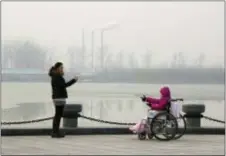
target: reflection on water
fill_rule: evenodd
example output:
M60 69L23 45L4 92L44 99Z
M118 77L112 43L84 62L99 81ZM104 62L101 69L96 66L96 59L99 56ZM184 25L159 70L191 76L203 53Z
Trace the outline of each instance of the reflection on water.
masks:
M134 107L134 100L130 100L128 101L129 103L129 107L130 105L129 109L132 111Z
M46 103L20 103L21 104L17 104L15 107L11 108L3 109L2 116L2 120L6 121L19 120L31 120L38 117L39 116L43 115L48 114L48 109L46 109Z
M147 106L138 99L120 99L122 100L116 99L103 98L101 99L93 99L95 100L87 99L79 99L75 101L69 103L74 103L83 104L83 110L82 114L84 115L102 119L106 120L122 122L136 122L140 119L146 116L147 110ZM52 116L54 112L54 108L52 103L22 103L12 108L4 109L2 115L2 121L14 121L29 120L46 117ZM204 114L208 116L222 120L224 120L224 101L187 101L185 103L190 104L194 103L202 104L206 104L206 110ZM79 126L113 126L115 125L110 125L97 123L79 119ZM10 126L13 127L51 127L51 121L44 122L33 124L29 124L21 126ZM225 125L214 122L202 120L202 126L223 126Z

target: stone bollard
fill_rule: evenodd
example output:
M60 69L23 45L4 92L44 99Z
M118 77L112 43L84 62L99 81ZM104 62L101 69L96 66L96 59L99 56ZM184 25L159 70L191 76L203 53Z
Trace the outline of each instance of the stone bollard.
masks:
M79 114L82 110L82 105L80 104L66 104L64 109L63 118L63 127L66 128L76 128L78 125L78 116Z
M186 126L191 127L201 127L201 116L203 112L204 114L205 110L205 105L203 104L185 104L187 105L183 105L182 110L185 114L186 120L188 125Z

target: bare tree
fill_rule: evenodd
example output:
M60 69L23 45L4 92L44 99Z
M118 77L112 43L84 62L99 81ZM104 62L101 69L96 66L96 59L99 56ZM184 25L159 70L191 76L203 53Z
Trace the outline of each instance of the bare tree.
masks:
M121 50L116 57L117 57L116 60L117 61L116 64L117 68L123 68L124 66L124 58L123 51Z
M129 55L129 64L131 68L136 68L137 66L137 61L135 60L135 56L133 52L130 54Z
M79 71L79 72L83 71L84 67L84 59L83 61L84 57L82 47L80 47L72 46L68 48L67 55L69 57L70 69L70 70L74 71L73 70Z
M2 49L2 54L1 58L2 64L2 68L8 68L12 67L12 64L13 52L14 51L13 47L7 44L3 44Z
M172 64L171 64L173 68L181 68L186 67L186 63L185 58L183 52L178 52L180 53L174 53L173 57Z
M113 57L112 53L108 53L105 58L104 62L105 68L113 68L114 64L113 60L112 59Z
M204 67L203 66L203 64L205 60L205 55L206 54L202 53L198 56L197 62L197 66L200 68Z
M105 68L107 61L106 63L107 59L108 55L109 55L108 50L108 46L107 45L103 45L103 51L101 54L101 47L98 48L96 56L97 60L96 63L99 64L100 69L101 68Z
M178 55L178 64L179 66L177 67L182 68L186 67L186 61L184 55L184 53L183 52L179 52Z
M148 68L146 69L150 68L151 64L152 55L150 50L147 49L147 50L143 57L143 61L145 65L145 68Z
M172 68L176 68L178 64L177 63L178 58L177 53L174 53L172 57L172 61L171 66Z
M16 41L15 41L9 40L11 41L3 41L2 46L2 67L5 68L12 68L14 65L13 59L15 58L15 54L21 43L22 42Z
M15 53L15 58L13 59L15 67L20 68L29 68L44 69L45 67L46 61L47 61L46 57L46 53L43 48L42 48L37 44L30 41L27 41L21 45L20 46Z
M4 60L5 64L9 64L5 66L9 66L13 68L29 68L44 69L47 61L46 54L46 53L43 48L42 48L37 44L33 42L29 41L23 42L17 41L19 42L8 42L8 44L4 45L4 52L3 50Z

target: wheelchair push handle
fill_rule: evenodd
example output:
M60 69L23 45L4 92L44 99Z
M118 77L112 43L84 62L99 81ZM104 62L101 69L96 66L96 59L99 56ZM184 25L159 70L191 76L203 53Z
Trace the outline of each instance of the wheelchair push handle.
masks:
M177 98L175 99L171 99L170 102L183 101L185 100L182 98Z
M142 99L147 98L145 97L147 96L143 95L139 98Z
M140 98L144 103L146 100L146 96L144 95L141 97Z

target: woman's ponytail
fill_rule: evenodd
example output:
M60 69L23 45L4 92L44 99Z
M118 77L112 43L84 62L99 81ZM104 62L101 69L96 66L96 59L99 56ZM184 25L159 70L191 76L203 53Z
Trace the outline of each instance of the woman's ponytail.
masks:
M49 75L51 78L53 76L55 68L54 67L53 65L49 70L48 76Z

